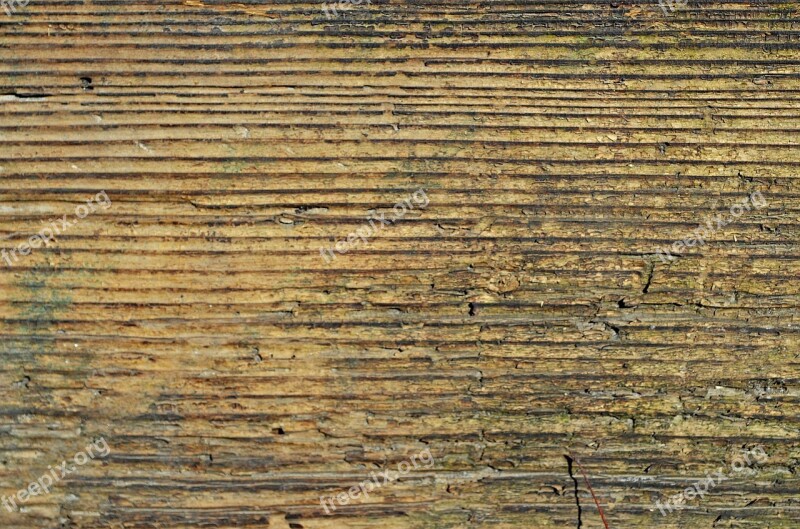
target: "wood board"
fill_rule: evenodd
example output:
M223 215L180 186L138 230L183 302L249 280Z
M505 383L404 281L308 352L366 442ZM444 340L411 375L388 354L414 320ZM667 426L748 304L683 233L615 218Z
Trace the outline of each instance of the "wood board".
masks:
M9 260L0 261L2 422L0 431L0 495L10 496L103 438L109 455L93 458L11 511L0 506L0 526L12 528L571 528L798 527L798 394L798 133L800 97L797 5L765 2L693 3L665 13L655 4L500 1L365 2L324 9L322 2L31 2L7 16L1 12L0 235ZM656 506L722 467L727 478L666 516ZM424 462L400 477L349 497L351 488L410 461ZM769 458L738 473L730 468L738 454L758 448ZM703 244L687 240L704 225Z

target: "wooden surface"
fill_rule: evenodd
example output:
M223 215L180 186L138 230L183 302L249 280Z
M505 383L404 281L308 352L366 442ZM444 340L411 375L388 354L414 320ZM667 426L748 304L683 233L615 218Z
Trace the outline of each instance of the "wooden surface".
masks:
M111 449L13 513L0 506L0 528L366 528L411 529L603 528L600 515L574 459L581 463L611 528L794 528L800 526L798 308L800 72L800 13L795 3L741 2L693 4L666 17L656 6L625 3L391 1L350 6L329 22L318 2L162 2L33 0L9 18L0 11L0 247L12 248L104 189L113 203L78 222L48 248L38 248L10 267L0 260L0 495L11 495L102 435ZM656 504L755 446L770 456L755 472L724 482L679 512L662 517ZM328 264L318 253L422 187L431 201ZM757 190L769 207L750 211L667 265L653 254ZM335 495L427 448L436 462L326 515L319 496Z

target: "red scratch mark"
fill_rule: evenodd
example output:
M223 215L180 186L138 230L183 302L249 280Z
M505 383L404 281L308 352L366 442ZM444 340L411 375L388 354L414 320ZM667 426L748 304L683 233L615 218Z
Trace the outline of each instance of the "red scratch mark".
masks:
M592 488L587 475L582 466L580 462L574 455L571 451L570 456L577 464L580 471L583 476L584 480L591 495L597 507L604 525L606 529L610 529L602 508Z

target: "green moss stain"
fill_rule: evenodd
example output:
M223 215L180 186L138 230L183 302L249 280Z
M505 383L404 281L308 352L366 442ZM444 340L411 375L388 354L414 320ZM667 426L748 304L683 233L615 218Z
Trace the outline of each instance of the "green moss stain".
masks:
M21 300L26 303L18 305L19 309L15 317L19 320L15 332L16 338L3 343L0 348L4 354L20 361L23 367L37 361L37 355L53 352L56 329L53 320L67 313L72 303L71 296L53 288L54 279L62 272L48 266L37 266L23 274L17 285Z

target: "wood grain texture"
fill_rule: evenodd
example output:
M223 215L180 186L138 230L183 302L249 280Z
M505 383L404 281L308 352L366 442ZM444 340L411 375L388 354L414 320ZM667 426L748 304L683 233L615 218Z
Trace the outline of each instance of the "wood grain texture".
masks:
M666 17L657 6L624 2L377 0L340 9L337 19L327 20L320 2L195 0L162 2L33 0L10 17L0 11L0 248L12 249L104 189L112 201L9 267L0 260L0 495L10 496L102 435L111 447L108 457L91 461L13 513L0 506L0 527L12 529L345 528L428 529L603 528L603 522L573 458L580 462L612 528L787 528L799 527L800 289L800 7L771 1L695 3ZM739 473L667 517L654 507L752 447L763 447L770 459L751 474ZM318 250L336 243L421 187L431 201L327 264ZM432 468L420 468L327 515L319 502L427 449L436 460ZM701 223L758 190L769 206L749 211L667 264L654 251L687 236Z

